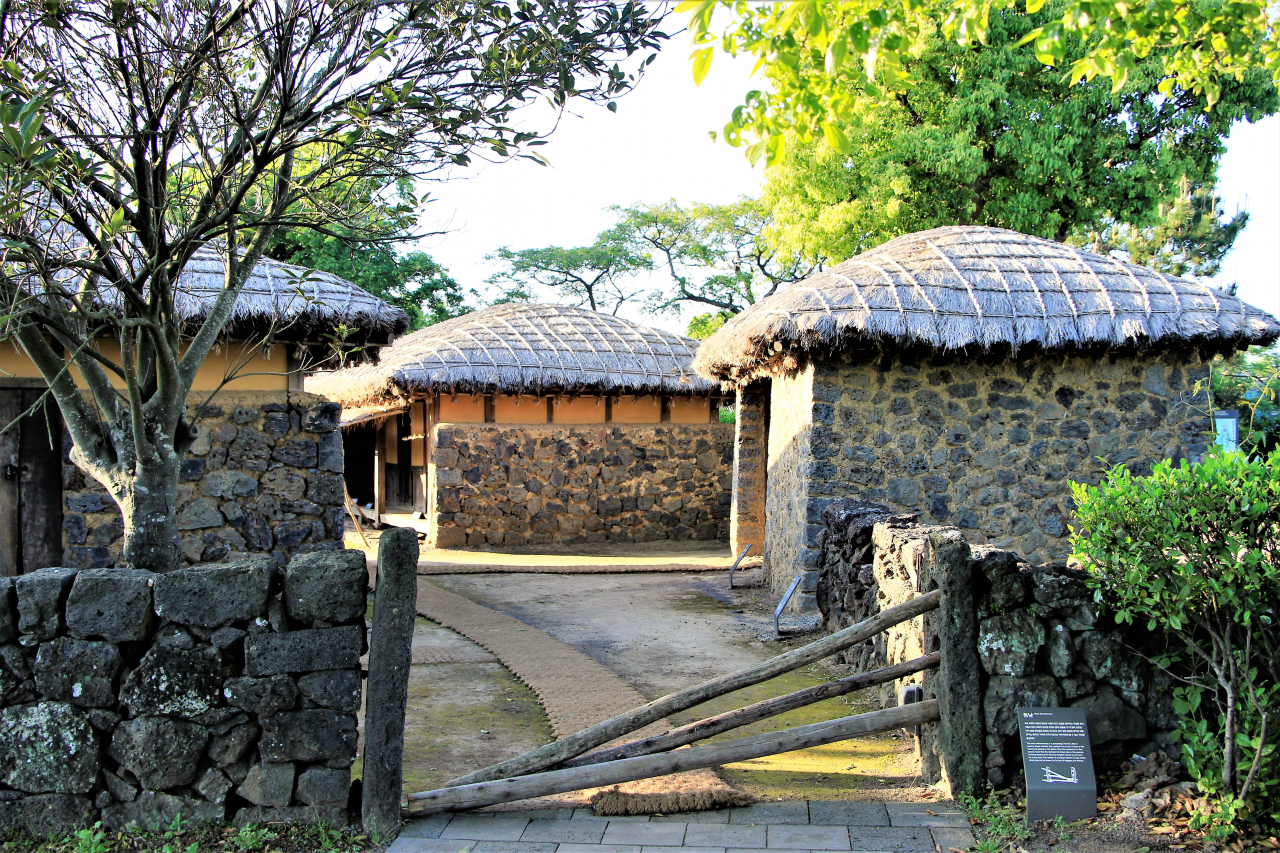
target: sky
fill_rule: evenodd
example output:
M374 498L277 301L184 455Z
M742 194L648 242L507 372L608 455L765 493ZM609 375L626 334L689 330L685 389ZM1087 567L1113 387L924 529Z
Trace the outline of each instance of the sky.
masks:
M733 60L718 52L710 73L700 87L693 84L685 36L675 36L650 67L637 89L617 100L617 113L586 103L574 104L539 151L552 164L548 167L524 160L482 165L457 172L457 179L431 186L423 226L448 232L425 240L421 246L467 288L485 289L484 281L497 269L483 258L499 247L588 246L597 234L614 223L607 206L666 201L724 203L761 192L763 167L751 167L740 149L710 139L708 133L721 127L752 85L750 59ZM1233 128L1219 172L1219 190L1227 214L1248 209L1252 218L1212 283L1223 287L1235 282L1244 301L1280 316L1280 115L1252 125L1242 123ZM622 315L683 334L692 310L679 318L644 315L637 309L623 309ZM531 127L547 128L551 114L548 109L532 108L525 118Z

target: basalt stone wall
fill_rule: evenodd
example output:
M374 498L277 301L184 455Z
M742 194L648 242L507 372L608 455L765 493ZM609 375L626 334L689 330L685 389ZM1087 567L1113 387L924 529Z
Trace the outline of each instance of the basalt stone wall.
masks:
M1160 459L1197 458L1207 448L1207 403L1194 386L1206 373L1199 351L1167 350L1103 354L1061 353L1018 356L900 352L821 359L793 375L773 379L766 559L772 585L784 585L795 572L817 568L823 509L846 495L883 503L898 513L918 513L923 520L957 526L970 542L1013 549L1033 563L1065 560L1071 512L1070 481L1096 483L1106 468L1122 462L1141 475Z
M339 551L296 556L282 571L270 557L187 568L160 575L126 569L49 568L0 582L0 831L23 829L38 838L102 823L108 829L167 827L179 813L184 820L254 822L318 820L345 825L357 744L368 575L362 551Z
M177 517L183 559L188 565L242 559L252 554L268 554L282 567L295 554L342 548L345 519L343 504L343 448L338 426L340 406L315 395L294 391L229 393L217 395L212 404L191 403L189 415L200 431L182 468L178 494ZM63 527L64 565L84 568L116 565L123 529L118 509L104 488L66 458L63 466L64 504ZM70 437L64 437L65 453L70 454Z
M434 518L428 543L436 547L506 547L536 544L616 543L729 539L734 425L574 425L520 426L441 424L435 428L428 489L434 500Z
M1021 765L1015 709L1020 706L1085 708L1098 769L1113 770L1135 752L1145 756L1160 749L1176 758L1178 751L1169 734L1176 725L1168 676L1148 665L1145 656L1155 653L1161 638L1103 618L1082 573L1059 565L1031 566L1010 552L987 545L969 549L969 576L974 628L971 638L980 666L973 683L948 683L918 674L903 681L924 683L927 695L935 695L939 681L954 694L965 694L981 709L983 768L988 784L998 788L1014 782ZM826 508L817 599L829 632L853 624L927 590L932 563L925 557L930 537L956 528L915 524L911 516L894 515L888 506L847 499ZM927 615L902 624L841 655L862 672L913 658L939 648L937 622ZM896 703L898 684L881 687L880 701L887 707Z

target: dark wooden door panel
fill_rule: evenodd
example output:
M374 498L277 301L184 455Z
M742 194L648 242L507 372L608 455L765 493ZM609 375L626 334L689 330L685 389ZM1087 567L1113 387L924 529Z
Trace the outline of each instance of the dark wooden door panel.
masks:
M0 429L10 427L0 434L0 574L8 576L20 573L22 557L20 520L21 514L18 473L20 464L19 449L20 423L14 423L23 410L21 390L0 389Z
M23 410L36 408L22 420L19 451L21 463L19 470L21 513L22 573L62 564L62 423L59 410L51 398L40 404L43 391L38 388L22 391Z

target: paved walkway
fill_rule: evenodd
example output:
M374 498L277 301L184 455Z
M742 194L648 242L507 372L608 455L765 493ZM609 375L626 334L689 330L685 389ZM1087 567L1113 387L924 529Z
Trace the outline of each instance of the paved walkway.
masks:
M887 803L860 801L799 801L756 804L747 808L652 817L598 818L588 809L570 809L437 815L410 821L387 853L766 853L770 851L867 851L877 853L953 853L975 845L967 817L954 807L938 803Z

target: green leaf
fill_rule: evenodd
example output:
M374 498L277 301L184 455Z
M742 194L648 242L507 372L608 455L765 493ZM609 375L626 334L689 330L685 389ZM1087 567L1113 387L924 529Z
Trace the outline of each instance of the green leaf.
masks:
M710 69L713 57L713 48L709 47L693 51L691 55L693 62L693 66L692 71L695 84L700 86Z
M833 149L842 154L848 154L853 150L849 140L843 130L834 123L827 122L823 124L822 128L824 137L828 145Z

